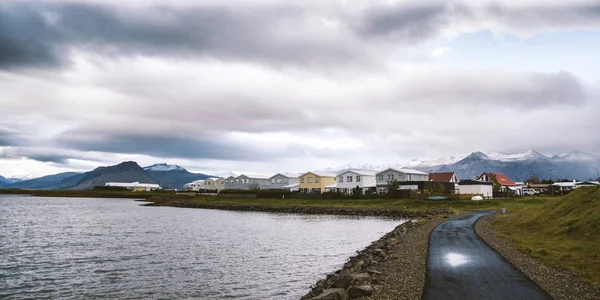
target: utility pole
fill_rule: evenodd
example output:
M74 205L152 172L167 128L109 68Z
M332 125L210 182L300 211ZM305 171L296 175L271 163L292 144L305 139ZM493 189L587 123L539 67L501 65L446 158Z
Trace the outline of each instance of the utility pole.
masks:
M600 180L600 173L597 167L592 166L592 168L594 168L595 169L597 173L597 177L596 180Z

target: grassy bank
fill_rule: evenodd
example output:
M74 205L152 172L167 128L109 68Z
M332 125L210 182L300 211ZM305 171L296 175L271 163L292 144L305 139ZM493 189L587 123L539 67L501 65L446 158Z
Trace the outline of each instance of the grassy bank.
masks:
M438 209L471 210L497 209L506 208L510 210L531 207L537 208L541 207L550 201L555 201L557 198L528 198L497 200L474 201L468 200L454 200L438 201L407 199L268 199L246 198L224 198L201 196L203 197L166 197L160 200L154 200L157 205L185 207L187 205L192 206L196 204L231 205L285 206L296 206L303 207L307 206L316 207L347 208L376 209L395 209L411 211Z
M499 234L510 238L515 241L520 250L548 264L575 272L585 281L596 286L600 286L600 187L589 187L576 190L558 201L552 201L541 208L529 207L522 207L512 213L504 215L498 215L494 224Z
M79 191L69 190L62 191L4 190L0 190L0 194L26 194L49 197L76 197L109 198L153 199L157 205L166 206L191 207L196 204L219 205L246 205L269 206L283 206L347 208L376 209L384 209L419 210L442 209L467 210L481 210L507 208L509 211L528 208L539 208L548 203L555 201L559 198L528 197L513 199L487 200L482 201L460 200L448 200L438 201L407 199L284 199L278 198L274 199L246 198L223 198L211 196L198 196L178 195L173 192L140 192L122 191L88 190Z

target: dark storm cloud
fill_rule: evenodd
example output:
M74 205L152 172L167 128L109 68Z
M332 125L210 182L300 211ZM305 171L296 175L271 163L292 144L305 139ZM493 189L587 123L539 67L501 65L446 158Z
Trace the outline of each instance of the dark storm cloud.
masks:
M488 29L486 23L497 23L507 25L517 30L543 27L576 28L591 24L599 25L600 4L582 4L511 6L500 4L469 5L469 2L405 2L398 4L371 3L364 9L356 9L351 5L308 5L304 7L289 3L234 5L224 2L217 5L175 6L150 4L137 6L129 5L65 2L3 1L0 5L0 69L27 67L57 66L68 63L72 49L81 49L109 56L132 55L215 58L221 60L235 60L252 61L267 64L327 67L332 65L373 64L380 50L403 41L406 48L438 36L443 29L454 29L463 25L476 30ZM327 21L339 26L327 26Z
M149 135L111 134L95 134L88 132L84 134L72 132L58 139L61 145L80 151L96 151L114 153L137 154L143 154L156 157L170 158L210 159L223 160L246 161L259 161L267 158L267 154L255 150L251 147L237 143L230 142L218 137L207 138L183 137L160 135Z
M25 158L42 162L50 162L60 164L67 164L69 159L74 157L57 154L57 155L52 154L32 153L28 151L21 152L17 150L17 151L12 150L8 151L0 151L0 158L15 159L21 158Z
M283 62L295 64L340 62L353 57L353 50L337 45L332 41L305 34L295 35L297 30L306 32L304 28L290 28L305 22L304 9L293 7L253 7L217 6L183 7L153 6L136 7L78 3L5 3L0 4L0 69L21 66L56 66L67 62L70 48L77 48L109 55L147 55L183 57L190 56L210 57L221 59L268 61L275 64Z
M19 145L23 143L25 138L23 133L15 129L9 127L5 127L0 124L0 147L3 146L10 146Z
M369 37L380 37L411 41L428 39L433 35L437 34L439 30L447 21L447 16L448 9L444 5L432 4L423 2L423 4L384 5L371 8L363 15L362 20L358 22L356 29L362 36Z

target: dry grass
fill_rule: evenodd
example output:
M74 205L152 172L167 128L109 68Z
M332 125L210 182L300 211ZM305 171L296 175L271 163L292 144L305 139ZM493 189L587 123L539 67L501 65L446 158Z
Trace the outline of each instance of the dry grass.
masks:
M498 216L494 224L499 234L510 238L516 242L520 250L553 266L569 270L575 273L586 282L596 286L600 286L600 187L579 188L558 201L552 201L540 209L529 207L522 208L513 213Z

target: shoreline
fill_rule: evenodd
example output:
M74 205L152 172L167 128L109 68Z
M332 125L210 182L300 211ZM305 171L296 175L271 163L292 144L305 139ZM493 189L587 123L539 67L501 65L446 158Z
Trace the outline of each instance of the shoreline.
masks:
M452 212L448 209L437 209L409 211L398 209L364 208L340 207L314 206L272 205L231 204L215 203L174 202L155 197L144 200L135 200L141 202L149 202L143 206L155 206L159 207L163 206L185 208L213 209L235 211L243 211L281 213L302 214L310 214L321 215L325 214L332 215L360 216L383 217L402 219L408 219L429 217L437 215L446 215Z
M449 215L430 215L417 219L407 220L360 251L355 256L351 256L341 268L326 275L324 279L319 280L301 299L353 299L367 297L374 299L420 299L425 282L426 267L425 262L430 232L440 223L448 219Z

